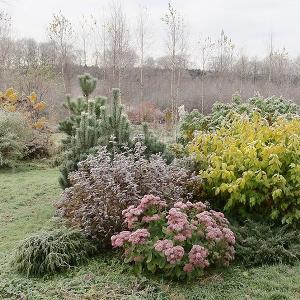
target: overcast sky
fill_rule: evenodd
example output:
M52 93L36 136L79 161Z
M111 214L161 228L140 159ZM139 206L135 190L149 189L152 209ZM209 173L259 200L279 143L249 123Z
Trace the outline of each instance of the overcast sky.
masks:
M266 54L272 32L275 49L285 47L290 55L295 57L300 54L300 0L175 0L170 1L176 9L183 16L188 27L191 53L196 53L196 41L201 34L217 39L222 28L228 36L230 36L239 51L251 56L262 56ZM83 14L88 15L92 14L100 19L108 9L110 1L106 0L2 0L0 6L5 9L12 15L16 37L32 37L40 41L47 40L46 28L53 14L60 11L75 24ZM134 26L140 5L146 5L150 13L152 36L152 46L149 51L155 56L164 55L164 28L161 18L167 9L168 0L120 0L132 29Z

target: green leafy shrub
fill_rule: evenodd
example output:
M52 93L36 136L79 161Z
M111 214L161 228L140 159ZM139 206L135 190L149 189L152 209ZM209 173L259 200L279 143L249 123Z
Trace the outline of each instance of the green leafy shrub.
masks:
M147 159L144 155L145 148L137 143L135 151L129 151L122 153L117 153L112 157L110 152L104 147L100 148L99 152L95 156L91 156L86 160L79 163L78 170L70 174L70 187L65 189L57 206L59 209L60 215L67 219L72 225L80 227L89 237L96 239L101 242L101 246L110 246L110 236L123 229L122 218L122 211L132 204L136 204L143 195L151 193L160 197L170 203L186 197L192 196L194 186L197 187L200 185L198 178L185 169L174 164L168 165L160 155L155 155Z
M256 113L250 118L246 116L235 116L229 124L213 132L201 132L188 147L190 156L202 167L200 174L204 181L204 189L211 199L213 204L244 218L250 214L257 214L273 220L277 220L287 223L299 222L300 216L300 118L294 118L290 120L279 118L271 126L260 114Z
M235 247L236 253L236 260L247 267L275 264L279 263L282 264L290 264L292 265L300 261L300 232L287 226L274 226L264 223L247 220L243 226L236 226L232 228L236 236L236 243Z
M216 102L213 107L212 111L209 115L205 116L197 110L185 114L180 124L180 136L179 141L184 144L186 144L192 140L198 131L213 131L229 124L232 120L232 116L237 115L246 115L251 117L257 112L271 124L279 117L281 116L287 119L291 119L296 116L300 116L300 106L293 102L280 97L274 97L265 98L259 95L242 102L240 95L233 95L232 102L230 103L226 103Z
M17 248L12 261L12 266L19 272L28 276L41 276L45 274L53 274L53 273L65 270L84 262L94 253L96 249L94 245L82 235L79 231L67 229L61 229L63 230L45 231L39 232L32 236L25 239Z
M6 112L0 110L0 167L6 166L13 167L19 159L23 158L26 149L26 145L29 140L30 136L30 132L22 115L18 113Z
M125 262L129 262L134 263L135 269L139 274L144 271L157 272L163 272L165 276L172 277L183 278L187 277L192 278L202 274L204 270L211 266L228 266L230 262L234 259L234 251L235 237L232 231L228 227L228 222L222 213L211 210L204 203L200 202L193 203L189 202L185 203L181 201L177 202L169 209L167 203L159 198L152 195L146 195L140 201L136 207L132 205L122 212L126 223L129 230L123 231L111 238L113 247L120 247L124 249Z

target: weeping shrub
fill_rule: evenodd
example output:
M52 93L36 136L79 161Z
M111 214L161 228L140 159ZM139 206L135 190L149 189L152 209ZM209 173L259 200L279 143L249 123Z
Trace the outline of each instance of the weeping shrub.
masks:
M69 269L86 261L96 250L94 244L83 236L81 232L71 229L59 229L61 230L45 231L39 232L23 240L17 248L12 259L12 265L18 272L27 276L41 276L47 274L51 274Z
M236 260L238 261L247 267L276 264L277 263L290 264L292 265L300 261L300 231L288 227L287 225L275 227L265 223L258 222L247 220L243 226L236 226L232 228L236 236L236 243L235 247L236 253Z

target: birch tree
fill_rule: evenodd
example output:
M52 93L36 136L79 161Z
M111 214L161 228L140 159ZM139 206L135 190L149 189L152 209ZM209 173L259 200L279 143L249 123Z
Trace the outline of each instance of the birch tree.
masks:
M71 44L74 38L74 33L71 22L60 12L57 14L53 14L53 18L48 27L48 33L50 40L54 42L58 51L60 57L61 71L62 76L64 84L64 88L66 93L70 93L70 87L69 80L67 72L68 64L68 60L70 56L71 52Z
M185 26L183 18L177 12L169 1L168 7L168 11L162 19L166 26L167 36L167 47L170 58L171 77L170 84L170 99L171 105L172 125L176 127L177 119L177 115L178 101L180 89L181 77L181 72L185 61L186 47L186 43Z

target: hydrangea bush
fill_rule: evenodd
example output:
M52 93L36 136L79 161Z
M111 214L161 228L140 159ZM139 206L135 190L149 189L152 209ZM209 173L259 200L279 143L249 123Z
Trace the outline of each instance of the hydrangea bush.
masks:
M132 205L123 211L123 216L128 229L112 236L111 241L113 247L120 247L124 249L125 262L130 262L134 263L136 272L149 271L153 273L161 271L168 277L189 278L202 274L205 269L211 266L228 266L230 262L234 259L234 252L235 236L228 226L228 221L221 212L217 212L208 208L207 204L200 202L195 203L178 201L169 209L166 202L159 197L151 195L145 195L136 207Z

